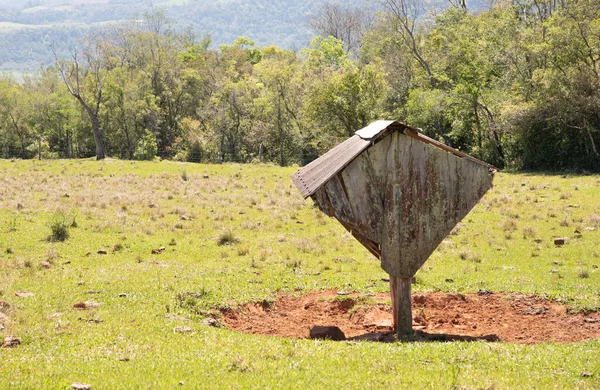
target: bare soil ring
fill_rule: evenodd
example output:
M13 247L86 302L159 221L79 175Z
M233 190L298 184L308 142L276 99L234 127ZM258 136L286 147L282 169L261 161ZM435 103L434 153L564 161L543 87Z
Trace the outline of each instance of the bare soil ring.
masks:
M458 294L440 293L414 294L412 298L413 327L417 332L417 339L445 341L473 341L477 340L509 342L531 344L546 342L567 343L600 338L600 313L570 313L566 306L534 296L515 293L494 293L484 291L474 294ZM309 338L309 328L315 326L337 326L343 331L347 339L361 339L375 341L393 341L391 305L388 293L339 295L336 291L329 290L309 293L301 296L280 294L274 302L253 303L224 311L222 320L227 328L247 333L295 338Z

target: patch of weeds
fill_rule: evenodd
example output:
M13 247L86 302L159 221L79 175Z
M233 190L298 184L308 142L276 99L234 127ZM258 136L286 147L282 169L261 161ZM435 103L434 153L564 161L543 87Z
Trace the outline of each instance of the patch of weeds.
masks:
M531 227L524 227L523 230L523 238L525 239L529 237L531 238L535 238L537 236L537 232L535 228Z
M585 304L583 305L579 305L568 307L566 311L569 314L580 314L587 315L600 312L600 307L599 305L589 304Z
M577 271L577 276L580 278L584 279L589 278L590 274L588 269L584 268L579 268Z
M251 369L250 365L242 358L241 357L237 357L229 364L228 369L228 371L233 372L249 372Z
M204 313L203 306L204 301L212 295L212 292L203 288L197 292L190 292L178 293L176 296L176 305L181 308L189 311L195 314L200 315Z
M47 238L48 241L53 242L63 242L68 239L70 234L68 229L77 227L76 216L75 212L66 213L61 211L57 211L52 217L48 225L51 231L51 233Z
M45 255L45 260L50 263L52 264L55 259L59 257L57 252L51 249L47 251Z
M112 253L116 253L121 251L125 248L124 247L121 243L116 243L118 244L113 245L112 249Z
M355 259L346 257L337 257L333 259L334 262L343 263L351 263L355 262Z
M482 261L481 257L479 254L471 252L470 250L461 250L458 255L461 260L464 260L476 263L481 263Z
M231 245L235 244L239 242L239 240L230 229L220 235L217 241L217 245L222 246L227 245Z
M592 215L589 218L591 225L596 228L600 228L600 215L594 215L596 214Z
M16 217L8 222L7 231L10 232L16 232L17 230L17 222Z
M300 260L290 260L285 262L285 266L294 270L295 272L295 270L300 268L302 264L302 261Z
M503 223L502 228L504 232L511 232L516 230L517 228L517 222L516 220L512 218L507 218Z
M181 173L181 177L183 181L188 181L189 179L189 177L186 169L184 169Z

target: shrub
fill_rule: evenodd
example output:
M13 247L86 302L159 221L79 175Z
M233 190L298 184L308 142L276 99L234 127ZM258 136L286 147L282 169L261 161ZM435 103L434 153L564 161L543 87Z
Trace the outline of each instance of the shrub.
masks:
M157 146L156 137L153 133L148 130L146 130L145 134L141 138L138 143L136 150L134 154L134 158L140 160L148 160L150 161L154 159L158 151Z
M52 233L47 237L48 241L55 242L62 242L69 238L69 229L72 227L77 227L76 216L73 212L70 216L63 212L56 212L53 216L48 225Z
M236 243L240 241L236 238L231 230L228 230L219 236L217 243L219 246L235 244Z

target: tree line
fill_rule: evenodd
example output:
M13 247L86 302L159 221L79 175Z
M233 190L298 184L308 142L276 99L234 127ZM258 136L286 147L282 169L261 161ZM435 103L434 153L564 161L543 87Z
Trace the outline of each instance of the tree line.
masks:
M299 52L269 46L259 48L245 36L214 49L208 36L199 39L188 31L175 31L161 11L145 15L144 20L107 28L87 37L68 59L56 58L56 63L21 83L0 79L0 158L31 158L114 157L128 159L164 158L200 162L272 162L282 165L305 164L376 119L396 119L424 129L422 133L501 168L558 170L567 169L600 170L600 3L596 0L517 0L494 3L485 11L471 12L464 1L454 1L442 11L428 13L418 0L380 0L380 12L328 3L310 24L321 33Z

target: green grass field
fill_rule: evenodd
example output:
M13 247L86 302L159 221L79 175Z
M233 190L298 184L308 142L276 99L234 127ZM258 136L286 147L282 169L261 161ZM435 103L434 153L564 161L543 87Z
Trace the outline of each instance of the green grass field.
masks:
M353 343L286 339L243 334L202 324L204 317L218 313L218 308L254 301L272 300L279 291L301 294L306 291L334 288L360 292L387 291L378 262L334 220L328 218L300 196L288 177L297 169L254 165L199 165L168 162L90 161L0 161L0 300L9 304L0 310L8 316L0 335L21 338L20 346L0 349L0 389L69 389L74 382L89 383L93 389L173 388L546 388L600 388L600 340L569 344L451 343ZM495 185L419 271L414 291L479 291L534 293L562 303L575 310L596 311L600 308L600 232L600 177L497 173ZM86 311L72 308L76 302L98 303ZM63 241L52 241L52 227L57 238L67 230L69 237ZM567 237L564 247L555 247L554 237ZM176 332L177 327L191 327L192 332ZM16 292L35 294L17 297ZM582 371L594 374L583 378Z

